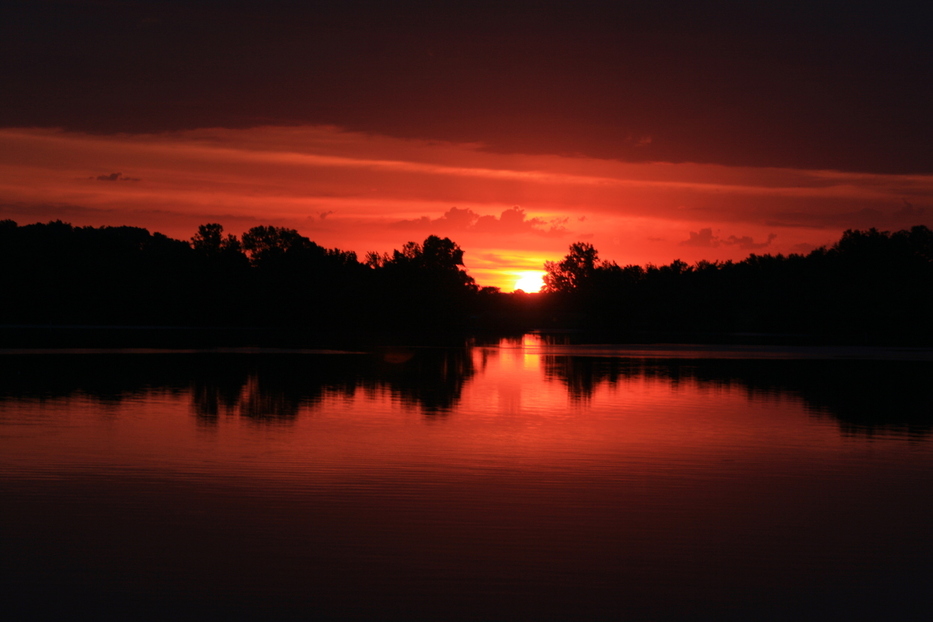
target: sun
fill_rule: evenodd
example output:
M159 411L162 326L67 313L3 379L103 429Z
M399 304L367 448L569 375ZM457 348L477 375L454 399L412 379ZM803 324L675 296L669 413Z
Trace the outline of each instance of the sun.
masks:
M527 293L537 293L544 284L543 278L546 273L543 271L523 271L516 274L516 280L513 286L515 290L521 289Z

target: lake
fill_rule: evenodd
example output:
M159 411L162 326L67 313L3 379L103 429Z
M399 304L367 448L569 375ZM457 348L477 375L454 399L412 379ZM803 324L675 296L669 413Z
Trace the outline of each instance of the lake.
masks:
M925 619L933 608L933 354L924 349L580 345L562 338L531 335L454 347L385 347L363 352L263 350L162 351L140 350L7 351L0 353L0 553L4 610L15 619L355 619L448 620Z

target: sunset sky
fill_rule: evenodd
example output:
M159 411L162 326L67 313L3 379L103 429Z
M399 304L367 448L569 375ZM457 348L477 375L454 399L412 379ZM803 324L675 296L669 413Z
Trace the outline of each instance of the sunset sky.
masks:
M4 2L0 12L0 216L24 224L59 219L78 225L135 225L187 240L201 223L217 222L236 235L259 223L292 227L321 245L359 252L388 251L431 234L450 237L465 250L467 268L480 284L512 289L518 274L564 256L571 242L586 241L619 265L743 258L749 254L804 252L835 241L847 228L898 229L933 222L933 47L929 43L930 14L917 3L686 2L563 2L491 3L203 1L60 1Z

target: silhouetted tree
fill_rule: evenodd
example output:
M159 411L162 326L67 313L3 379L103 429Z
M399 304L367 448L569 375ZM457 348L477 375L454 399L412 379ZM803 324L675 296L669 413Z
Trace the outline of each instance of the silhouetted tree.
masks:
M234 254L242 252L242 248L239 240L234 235L230 234L225 237L223 234L223 229L222 225L215 223L210 223L199 226L197 234L191 238L192 246L195 250L204 255L210 257L215 257L224 254Z
M478 289L473 278L469 276L463 267L463 250L450 239L431 235L421 244L411 241L389 254L368 253L366 263L374 272L373 289L376 299L383 301L382 316L389 324L412 329L421 326L442 326L463 325L474 305Z
M455 243L449 239L431 235L421 244L411 241L405 244L402 249L393 251L391 258L370 253L369 265L382 269L395 278L398 284L406 283L418 287L425 285L441 288L446 291L451 292L462 290L475 291L476 287L474 279L468 275L463 267L463 250Z
M477 326L477 322L518 330L539 327L587 327L627 332L621 339L653 331L684 334L775 333L852 341L883 340L911 343L933 342L933 231L922 225L898 232L847 230L835 245L803 255L750 255L741 262L700 262L692 266L677 260L666 266L621 266L601 260L592 244L576 242L561 262L547 262L546 293L537 295L504 294L485 287L481 292L464 268L464 251L448 238L428 236L423 243L411 242L390 253L369 253L362 265L353 252L322 248L293 229L265 226L253 227L238 240L216 223L202 224L188 243L136 227L78 227L59 221L21 226L9 219L0 221L0 323L13 324L159 325L284 327L320 330L444 330Z
M295 230L282 227L266 226L257 226L242 235L242 245L254 266L261 267L277 262L287 255L294 256L314 248L320 248L306 237L302 236Z
M860 341L870 340L925 341L933 340L933 327L928 319L933 313L933 232L923 225L897 232L848 230L834 246L815 250L808 255L752 255L740 262L700 262L693 267L678 259L667 266L625 267L599 261L596 251L589 245L577 243L560 263L546 263L548 295L543 298L543 317L551 317L555 326L573 326L628 331L662 331L666 333L765 333Z
M242 298L253 286L249 277L250 264L238 239L233 235L225 235L222 225L215 223L199 225L198 232L190 240L196 259L193 266L194 282L191 298L197 309L196 323L213 325L242 324L247 320L249 306L242 303Z
M588 243L578 242L570 245L569 252L561 262L545 262L544 267L547 273L544 277L544 287L546 292L556 293L561 292L570 292L583 287L591 281L600 264L597 251L593 245Z

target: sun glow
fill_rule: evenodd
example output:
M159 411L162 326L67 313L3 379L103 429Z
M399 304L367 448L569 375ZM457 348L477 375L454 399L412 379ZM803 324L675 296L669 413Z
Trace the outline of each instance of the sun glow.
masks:
M545 271L525 271L516 273L516 280L514 284L514 289L517 290L521 289L527 293L537 293L544 284L543 278L545 274Z

